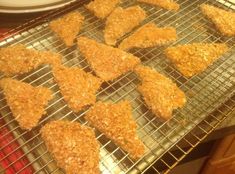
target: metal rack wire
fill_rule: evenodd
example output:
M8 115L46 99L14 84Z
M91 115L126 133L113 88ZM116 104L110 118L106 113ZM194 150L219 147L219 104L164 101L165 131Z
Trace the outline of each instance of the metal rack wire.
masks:
M153 171L156 173L167 172L173 167L225 119L234 110L235 102L235 94L234 90L235 84L235 59L234 38L226 38L221 36L203 16L197 7L205 0L179 0L178 2L181 6L181 10L177 13L169 12L159 8L143 4L138 4L147 12L148 17L142 24L152 21L159 26L174 26L178 33L179 39L171 45L196 42L225 42L231 48L229 52L217 61L204 72L197 76L190 78L183 77L166 59L163 53L164 47L157 47L145 49L135 49L131 52L140 58L143 64L153 67L175 81L178 85L187 95L187 103L184 108L176 111L172 119L164 123L153 115L144 104L139 94L136 90L139 81L135 74L130 72L114 81L103 84L101 89L97 95L98 100L116 102L125 99L131 100L133 111L133 115L138 125L138 131L139 135L144 142L147 148L146 154L139 161L134 161L120 148L116 146L100 132L96 131L97 138L101 144L100 157L101 155L100 168L103 173L141 173ZM83 124L88 124L83 117L86 111L79 113L74 113L68 108L61 95L58 87L54 80L49 66L43 66L32 72L27 74L14 77L18 79L36 86L45 86L54 91L54 98L49 104L46 109L47 113L40 121L39 126L28 132L21 130L11 113L0 90L0 119L4 121L0 126L0 130L7 127L10 131L3 135L13 134L14 138L6 144L0 148L0 151L7 147L16 140L20 145L10 153L1 158L0 155L0 162L6 159L11 155L21 149L25 152L16 159L9 162L5 169L13 167L16 162L26 158L29 160L28 164L19 170L15 170L15 173L21 173L29 166L33 167L34 173L63 173L63 171L56 166L56 163L50 155L40 137L39 130L46 123L52 120L61 119L65 119L73 121L77 121ZM83 4L88 2L84 0L75 3L61 10L51 12L11 31L7 34L12 33L16 33L0 42L1 47L19 43L23 43L29 47L40 50L49 50L57 52L63 55L63 63L67 66L78 66L82 68L86 71L91 71L86 62L77 49L75 44L72 48L67 48L60 39L56 37L48 27L48 21L63 14L77 9L86 19L85 23L80 34L103 42L103 32L104 22L95 17L83 7ZM126 7L137 4L134 0L124 0L120 5ZM205 1L223 8L229 8L228 4L225 6L212 0ZM176 149L178 154L173 154Z

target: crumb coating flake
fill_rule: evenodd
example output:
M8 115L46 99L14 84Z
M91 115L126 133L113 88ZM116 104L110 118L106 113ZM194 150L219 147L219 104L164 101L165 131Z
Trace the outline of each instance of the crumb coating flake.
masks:
M142 2L157 6L161 7L167 10L178 11L180 7L179 4L178 5L175 1L171 0L138 0L138 2Z
M102 132L115 143L129 153L132 158L135 159L142 157L145 151L145 147L144 145L138 137L136 128L137 128L136 122L133 119L131 113L131 106L129 102L127 101L123 101L115 104L99 102L94 105L88 112L85 116L85 120L86 119L95 127L100 131Z
M41 130L41 135L49 151L55 159L57 163L57 165L65 170L66 174L100 174L99 165L99 144L95 137L94 131L90 128L86 126L83 126L78 123L66 121L53 121L46 124Z
M165 51L165 53L168 59L172 61L172 62L184 76L189 77L196 75L202 72L203 71L228 50L228 48L226 44L222 43L192 43L194 44L180 45L173 47L168 47Z
M86 38L87 37L82 37L78 38L78 45L79 49L86 59L91 67L100 78L105 81L113 80L124 74L129 71L133 70L133 69L136 65L140 63L140 62L139 58L135 57L135 56L120 49L105 45L106 44L99 43L94 40Z
M147 24L146 24L140 28L130 36L123 40L119 46L120 49L127 50L135 47L138 48L145 48L157 46L161 46L167 44L176 40L177 38L177 36L175 28L171 27L167 27L161 28L157 27L154 23L149 23Z
M94 13L95 16L102 19L106 18L114 9L120 1L121 0L96 0L92 1L87 5L86 6L87 9Z
M138 86L138 91L141 93L146 104L153 112L156 116L159 116L166 120L171 119L173 110L179 108L183 107L186 102L186 98L184 92L178 88L176 84L170 79L161 74L147 66L137 66L135 69L136 74L138 75L141 81L141 85Z
M14 117L19 124L22 129L30 130L34 127L37 126L39 120L45 112L44 110L50 99L52 99L52 92L48 89L44 87L34 87L29 84L22 82L9 78L5 78L1 80L0 81L0 86L2 89L7 101L7 103L11 110Z
M21 44L17 44L17 45L10 46L8 47L0 48L0 71L4 73L5 76L10 76L17 75L30 72L38 67L43 64L50 64L52 65L61 63L61 57L59 54L48 51L40 51L32 49L29 49L25 46Z
M49 26L51 29L53 31L64 41L67 46L72 46L73 44L73 42L80 30L85 18L78 12L72 12L67 14L62 17L57 19L50 22Z
M214 23L217 28L223 35L228 36L235 36L235 12L232 12L221 9L210 5L204 4L203 3L200 7L201 10L204 15Z
M146 14L144 10L138 6L133 6L125 9L118 7L107 17L106 23L104 31L104 36L106 44L111 45L116 45L117 40L124 35L129 32L137 26L146 18Z
M58 85L60 89L60 91L68 105L74 112L78 112L80 111L86 106L94 104L96 101L96 93L98 89L99 89L102 82L101 79L98 78L89 73L87 73L79 68L75 67L70 68L60 65L62 66L55 66L53 69L53 74Z

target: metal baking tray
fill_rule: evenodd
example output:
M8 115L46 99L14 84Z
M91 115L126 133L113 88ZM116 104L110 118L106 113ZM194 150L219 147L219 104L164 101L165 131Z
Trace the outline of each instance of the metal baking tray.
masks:
M173 80L185 93L187 97L187 103L183 109L179 109L175 111L172 118L166 122L162 122L159 118L155 117L152 113L146 106L136 88L139 83L137 76L131 71L112 82L108 82L103 84L97 95L97 100L117 102L124 99L130 100L133 108L133 115L138 125L138 133L147 148L147 152L142 158L137 161L133 161L122 149L115 145L101 133L96 130L96 135L101 145L100 154L100 170L104 173L147 173L151 170L157 173L167 172L173 167L189 152L223 121L234 109L235 103L234 99L235 77L235 51L234 47L235 39L233 38L222 37L215 29L211 23L203 17L198 7L202 3L209 3L225 9L231 8L226 1L226 5L213 0L177 0L181 7L180 11L176 13L157 8L131 0L123 0L120 6L126 7L138 4L147 12L148 16L141 25L150 22L155 22L159 27L168 26L172 26L176 28L179 38L173 45L200 42L208 43L219 42L225 42L230 47L230 51L224 55L204 72L191 78L187 78L181 75L166 58L162 51L167 47L157 47L145 49L135 49L131 52L140 58L143 64L150 66ZM33 168L32 173L42 174L53 173L65 173L62 169L58 168L55 161L51 156L41 138L39 132L40 128L46 123L52 120L64 119L79 122L83 124L88 124L84 118L85 111L76 114L70 110L60 93L57 85L53 80L53 76L49 66L43 66L30 73L13 77L36 86L44 86L50 88L54 93L54 98L49 104L46 109L47 113L40 121L39 125L31 131L27 132L22 130L14 119L1 91L0 92L0 121L1 119L0 129L5 128L10 130L7 134L11 134L15 137L3 146L0 146L0 151L8 147L12 142L16 142L20 145L14 150L2 157L0 155L0 163L8 158L18 150L21 149L24 153L16 159L10 161L4 170L14 167L16 163L26 157L28 161L20 170L15 170L15 173L22 173L29 165ZM87 63L84 58L80 53L75 44L69 48L48 28L48 22L64 14L77 9L86 19L79 36L83 35L97 40L103 42L103 37L104 21L98 19L83 6L89 1L78 1L62 9L50 12L7 33L2 36L11 35L0 41L0 46L3 47L20 43L24 44L31 48L39 50L50 50L62 54L64 65L69 66L77 66L82 68L86 71L91 71ZM177 148L182 153L177 155L170 152L172 148ZM190 148L186 149L181 146L183 140L187 143ZM171 156L171 161L163 160L166 154ZM166 167L158 167L159 161ZM194 133L196 129L201 132L200 136L196 133ZM127 37L130 33L121 38ZM1 74L0 78L4 78Z

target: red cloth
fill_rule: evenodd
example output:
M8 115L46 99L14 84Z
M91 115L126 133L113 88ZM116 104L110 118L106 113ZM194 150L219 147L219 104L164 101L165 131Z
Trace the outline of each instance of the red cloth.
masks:
M19 143L16 141L14 136L9 130L6 126L2 126L5 124L4 120L0 119L0 129L0 162L1 168L3 168L5 172L5 174L14 174L24 168L20 173L21 174L29 174L33 173L34 170L33 169L30 165L26 167L30 162L29 161L20 147Z

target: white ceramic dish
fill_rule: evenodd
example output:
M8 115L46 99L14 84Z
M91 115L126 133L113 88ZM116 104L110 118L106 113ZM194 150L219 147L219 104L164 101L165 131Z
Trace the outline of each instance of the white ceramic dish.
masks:
M57 8L62 7L75 1L77 0L0 0L0 13L27 13L44 11L51 10Z

